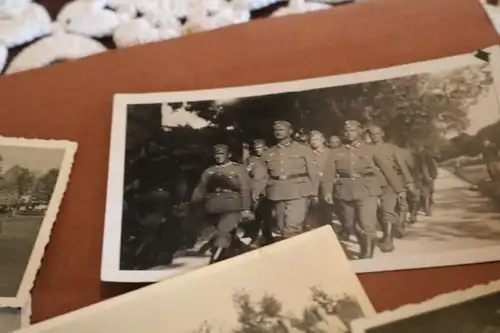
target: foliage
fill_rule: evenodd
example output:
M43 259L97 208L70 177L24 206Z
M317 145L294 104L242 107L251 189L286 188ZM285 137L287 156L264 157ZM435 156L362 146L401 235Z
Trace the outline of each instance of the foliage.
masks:
M23 196L35 196L38 200L49 201L55 186L59 172L59 169L51 169L39 177L38 178L35 172L27 168L22 167L18 165L14 165L3 174L0 183L0 198L2 202L7 202L11 204L18 202Z
M362 310L355 299L347 295L345 295L338 299L335 299L320 289L313 286L311 289L311 305L305 307L300 316L285 313L282 303L272 295L264 295L258 302L254 302L249 294L243 291L234 295L234 303L237 308L239 326L231 331L234 333L290 333L294 332L321 333L333 332L330 324L334 318L340 331L345 332L349 331L350 322L355 319L363 316ZM216 333L215 329L205 322L195 333Z
M43 175L37 179L33 194L36 199L49 202L53 192L58 178L59 173L59 169L53 168L48 171Z
M444 134L452 132L461 132L467 128L469 108L479 100L492 83L492 77L487 65L474 65L437 73L408 76L392 79L305 91L244 98L225 104L213 101L190 102L186 108L214 124L213 126L223 131L230 126L234 128L233 133L246 142L255 137L269 138L270 122L277 119L287 119L297 128L322 130L325 134L339 134L344 120L355 119L365 124L377 124L383 127L391 139L400 145L421 145L434 146L442 140ZM180 107L172 103L172 107Z

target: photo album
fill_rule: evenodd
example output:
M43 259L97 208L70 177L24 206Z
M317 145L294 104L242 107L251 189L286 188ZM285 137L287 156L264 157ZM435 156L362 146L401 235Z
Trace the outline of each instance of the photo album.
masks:
M69 179L77 147L77 143L66 141L0 137L0 265L1 269L0 280L0 327L18 325L22 322L30 306L30 292L34 284L37 272L41 264L45 248L49 241L52 228L55 222Z
M369 71L296 81L230 88L181 92L117 94L114 98L101 280L111 282L153 282L181 274L281 242L327 225L335 232L347 258L358 272L373 272L479 263L500 260L499 195L500 163L496 157L500 146L500 113L498 101L500 62L498 46L467 54Z
M107 333L111 332L132 333L140 332L159 333L226 333L249 332L327 332L338 333L349 332L350 323L359 318L373 316L375 312L341 247L331 227L325 226L285 241L267 246L258 251L251 251L231 259L177 276L79 310L42 322L21 330L17 333Z

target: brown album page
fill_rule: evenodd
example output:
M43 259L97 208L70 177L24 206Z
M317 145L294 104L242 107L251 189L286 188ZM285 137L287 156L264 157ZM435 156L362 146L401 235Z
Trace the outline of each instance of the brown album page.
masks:
M286 81L360 71L472 52L480 48L498 44L499 39L477 0L366 0L322 12L265 20L159 43L113 51L82 60L0 78L0 132L2 136L77 141L78 148L72 173L33 291L33 322L44 320L91 304L138 287L133 285L101 283L99 278L105 204L110 130L113 94L203 89ZM435 295L500 278L500 262L476 265L367 274L360 275L360 279L376 309L380 311L411 302L418 302Z

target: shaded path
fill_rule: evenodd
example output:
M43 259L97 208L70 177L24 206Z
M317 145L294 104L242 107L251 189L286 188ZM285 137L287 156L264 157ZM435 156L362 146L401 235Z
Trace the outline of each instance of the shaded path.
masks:
M407 235L402 239L395 239L396 250L392 253L376 253L376 257L406 254L419 254L486 247L500 245L500 208L493 200L484 196L480 192L471 190L471 184L463 180L449 171L440 168L435 184L433 215L429 217L420 214L419 220L416 224L407 228ZM349 252L358 252L358 246L353 241L346 244Z

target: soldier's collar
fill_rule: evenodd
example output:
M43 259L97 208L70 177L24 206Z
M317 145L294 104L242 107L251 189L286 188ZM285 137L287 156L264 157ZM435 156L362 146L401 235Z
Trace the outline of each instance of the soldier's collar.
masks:
M325 151L326 149L326 147L324 146L317 149L314 149L313 152L316 153L321 153Z
M277 147L282 148L289 147L293 142L293 140L290 140L288 143L284 144L280 142L281 143L277 143Z
M359 148L357 147L361 146L361 142L359 141L355 141L353 142L352 142L348 144L346 144L346 147L351 148Z
M228 166L234 163L231 161L229 161L223 164L217 165L216 164L216 168L223 168Z

